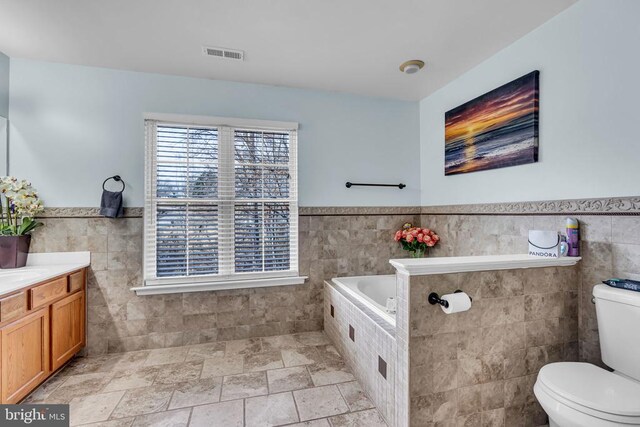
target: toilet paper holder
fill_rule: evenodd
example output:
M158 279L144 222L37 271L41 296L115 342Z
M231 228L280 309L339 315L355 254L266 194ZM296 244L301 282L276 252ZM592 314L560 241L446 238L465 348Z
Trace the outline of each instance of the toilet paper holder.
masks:
M435 292L431 292L428 297L428 302L432 305L439 304L446 308L450 307L449 306L449 302L440 298L440 296ZM453 292L456 293L460 293L464 291L458 289ZM472 301L472 299L469 295L469 300Z

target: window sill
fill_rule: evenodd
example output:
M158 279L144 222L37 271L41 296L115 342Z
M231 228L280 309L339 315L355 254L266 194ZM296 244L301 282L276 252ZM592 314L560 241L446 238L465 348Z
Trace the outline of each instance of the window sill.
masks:
M170 284L143 286L131 288L138 296L147 295L169 294L207 291L224 290L243 289L267 287L286 286L303 284L308 277L303 276L296 276L292 277L286 277L243 280L215 281L185 284Z

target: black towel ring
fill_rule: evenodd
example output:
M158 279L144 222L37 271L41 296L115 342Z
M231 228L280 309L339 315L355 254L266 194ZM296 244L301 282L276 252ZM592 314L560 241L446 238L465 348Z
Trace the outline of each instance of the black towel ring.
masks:
M119 191L122 192L125 190L125 183L119 175L115 175L106 179L105 179L102 185L103 190L107 191L106 190L105 185L110 179L112 179L117 182L121 182L122 184L122 190Z

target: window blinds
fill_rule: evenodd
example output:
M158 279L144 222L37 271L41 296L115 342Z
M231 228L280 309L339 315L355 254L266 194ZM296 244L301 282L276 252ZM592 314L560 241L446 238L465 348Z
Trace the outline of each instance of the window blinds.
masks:
M196 125L146 120L145 239L145 284L182 283L205 281L252 279L294 276L298 275L296 130L217 125Z

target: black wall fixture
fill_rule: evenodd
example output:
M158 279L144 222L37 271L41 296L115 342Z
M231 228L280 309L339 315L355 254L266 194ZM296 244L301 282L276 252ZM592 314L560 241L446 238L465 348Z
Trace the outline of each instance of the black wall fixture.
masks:
M402 189L406 187L406 185L402 183L396 184L386 184L364 183L358 183L346 182L345 187L350 188L353 186L360 186L381 187L396 187L400 189Z
M114 180L116 182L120 182L122 185L122 189L119 191L122 192L124 191L126 186L124 181L121 177L120 175L115 175L110 177L109 177L104 180L102 186L103 190L106 190L105 186L108 181L110 180Z

